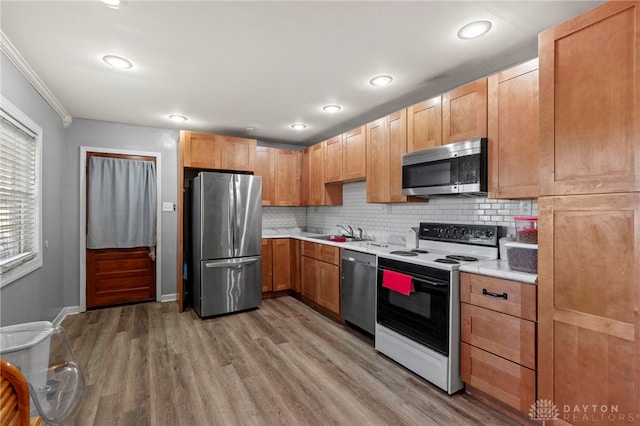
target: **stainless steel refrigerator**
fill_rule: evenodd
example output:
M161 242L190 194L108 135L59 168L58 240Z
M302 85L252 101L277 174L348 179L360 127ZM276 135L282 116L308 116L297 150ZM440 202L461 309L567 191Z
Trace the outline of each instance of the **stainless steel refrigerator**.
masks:
M228 313L258 307L262 303L261 284L262 184L260 176L210 172L200 172L193 181L192 206L192 236L193 306L198 315L203 317Z

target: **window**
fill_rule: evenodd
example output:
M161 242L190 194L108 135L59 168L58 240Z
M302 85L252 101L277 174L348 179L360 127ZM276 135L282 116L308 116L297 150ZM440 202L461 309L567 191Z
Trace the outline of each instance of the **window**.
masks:
M41 239L41 167L40 160L42 129L2 96L0 98L0 287L9 283L42 266Z

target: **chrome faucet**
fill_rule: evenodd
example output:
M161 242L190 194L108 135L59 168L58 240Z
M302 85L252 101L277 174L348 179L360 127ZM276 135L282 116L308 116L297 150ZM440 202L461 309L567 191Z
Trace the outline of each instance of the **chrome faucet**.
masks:
M347 234L346 236L348 236L352 238L354 238L354 231L352 227L348 225L346 227L342 225L338 224L337 226L338 228L342 228ZM348 226L348 230L347 228Z
M363 240L363 232L362 228L357 228L357 229L359 233L359 237L357 237L361 240Z

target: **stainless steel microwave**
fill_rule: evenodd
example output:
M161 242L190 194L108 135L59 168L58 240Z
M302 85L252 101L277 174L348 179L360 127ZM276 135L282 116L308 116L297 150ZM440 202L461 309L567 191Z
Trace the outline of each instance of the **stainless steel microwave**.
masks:
M404 154L402 164L402 183L404 195L424 197L450 195L487 195L487 138L478 138L470 140L441 146Z

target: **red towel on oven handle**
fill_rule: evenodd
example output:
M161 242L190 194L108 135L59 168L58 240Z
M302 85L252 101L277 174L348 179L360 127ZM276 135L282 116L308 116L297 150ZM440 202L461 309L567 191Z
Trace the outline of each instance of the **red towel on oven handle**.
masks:
M408 275L384 269L383 274L382 286L386 288L408 296L414 290L412 277Z

